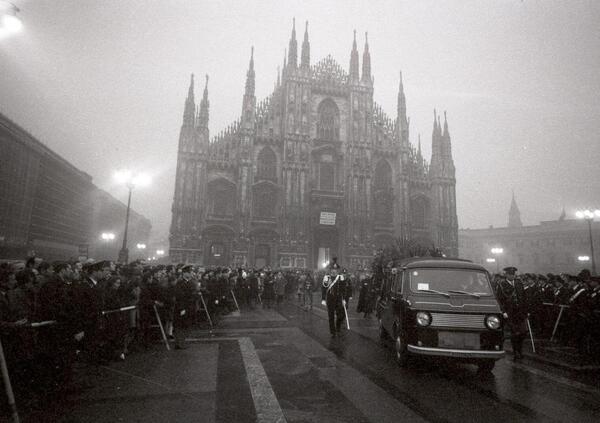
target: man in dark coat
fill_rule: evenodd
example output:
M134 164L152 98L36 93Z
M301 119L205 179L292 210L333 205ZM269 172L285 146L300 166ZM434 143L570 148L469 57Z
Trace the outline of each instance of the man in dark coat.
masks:
M337 258L334 257L329 267L329 274L324 275L322 286L322 304L327 306L330 332L333 338L340 334L342 324L345 318L345 307L349 298L350 291L346 288L348 282L344 276L339 273L341 269L337 262Z
M527 334L527 302L523 284L516 276L516 267L508 267L504 269L506 279L499 282L497 289L497 297L504 314L504 316L510 330L511 336L511 342L513 350L513 361L523 358L522 349L523 343Z
M175 298L174 319L173 324L175 332L175 349L186 349L185 340L188 331L192 326L194 322L196 310L196 302L197 282L192 277L192 265L186 265L181 270L183 275L177 281L175 285Z

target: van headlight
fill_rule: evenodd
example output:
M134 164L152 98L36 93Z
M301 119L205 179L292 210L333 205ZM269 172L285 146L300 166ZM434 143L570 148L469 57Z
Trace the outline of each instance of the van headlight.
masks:
M495 330L499 329L501 326L501 321L499 317L495 315L490 315L486 316L485 321L486 326L490 329Z
M426 312L421 311L416 314L416 320L418 325L421 326L425 327L430 325L431 323L431 315L427 312Z

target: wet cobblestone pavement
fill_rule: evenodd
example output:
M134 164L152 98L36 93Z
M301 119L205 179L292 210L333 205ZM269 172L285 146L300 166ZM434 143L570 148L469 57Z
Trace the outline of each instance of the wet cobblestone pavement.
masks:
M242 314L225 316L212 331L198 329L190 337L188 350L168 351L158 344L148 351L131 355L125 362L103 366L88 374L86 388L74 392L66 399L40 412L25 414L25 421L104 422L350 422L515 422L520 421L593 422L600 416L600 390L586 380L578 381L543 368L501 360L491 376L478 374L475 367L432 360L413 360L408 368L399 368L394 362L391 349L378 340L376 319L365 319L350 311L351 330L334 339L329 336L325 311L319 306L307 311L290 301L276 309L242 310ZM590 381L598 380L598 375L586 375Z

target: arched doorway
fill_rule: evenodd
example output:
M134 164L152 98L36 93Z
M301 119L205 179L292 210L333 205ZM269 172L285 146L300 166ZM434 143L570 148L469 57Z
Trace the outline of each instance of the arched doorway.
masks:
M271 249L269 244L258 244L255 248L255 268L263 268L271 265Z

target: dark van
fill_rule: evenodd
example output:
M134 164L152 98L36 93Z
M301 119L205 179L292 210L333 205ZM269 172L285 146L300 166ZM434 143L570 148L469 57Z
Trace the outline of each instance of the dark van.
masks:
M495 361L504 357L503 344L503 322L502 313L491 285L489 275L485 268L468 261L456 259L414 258L401 263L399 271L385 282L382 288L382 297L378 306L378 313L380 324L380 336L382 340L393 340L396 359L399 365L405 366L411 354L416 355L446 357L479 365L479 370L489 372L494 368Z

